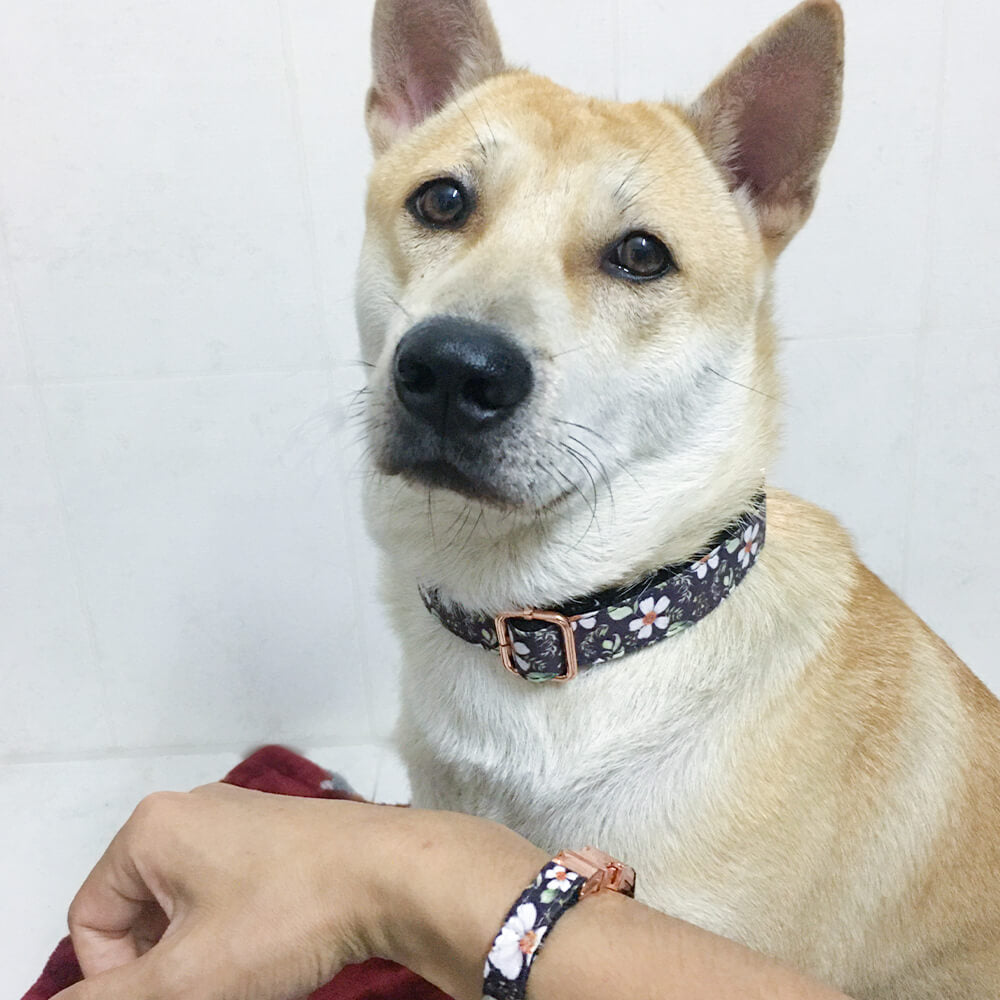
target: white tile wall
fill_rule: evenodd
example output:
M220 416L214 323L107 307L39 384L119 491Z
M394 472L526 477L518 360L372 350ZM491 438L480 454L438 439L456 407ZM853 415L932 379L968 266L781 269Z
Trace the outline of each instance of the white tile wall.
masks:
M126 747L149 747L309 737L363 743L369 735L360 631L351 626L355 612L354 580L346 555L345 477L336 453L319 452L302 430L336 406L332 383L325 373L273 374L47 385L45 395L70 528L77 549L84 589L89 596L103 672L114 695L110 711L118 737ZM173 710L150 712L152 704Z
M8 0L3 6L4 31L0 40L0 63L12 79L19 76L17 94L43 80L66 86L85 76L114 75L132 79L144 76L181 80L211 76L280 73L280 53L277 6L268 0L145 0L140 4L119 0L99 0L83 5L71 0Z
M4 264L3 244L0 240L0 384L24 383L28 377L28 369L11 288L7 279L8 269Z
M35 87L23 102L0 104L0 130L23 137L25 156L5 157L0 170L13 276L40 377L136 376L329 365L331 349L324 339L314 280L306 212L297 170L295 132L288 94L280 77L206 77L196 80L153 76L84 75L68 87Z
M385 747L396 710L396 647L376 603L374 554L359 525L357 448L343 405L358 377L350 299L368 154L361 121L371 4L312 0L3 0L0 39L0 669L0 787L7 821L0 836L0 899L16 900L20 931L0 944L0 987L18 997L61 930L63 911L80 879L136 799L156 786L185 787L218 777L248 748L267 739L293 741L379 799L406 798L405 772ZM998 690L995 566L1000 560L1000 534L990 528L999 495L1000 337L994 258L1000 235L996 182L998 66L989 47L1000 29L998 9L969 0L846 0L849 53L844 123L815 216L779 268L787 390L785 451L773 477L836 511L855 534L863 555ZM493 0L509 57L579 89L626 98L695 95L728 58L790 2L674 4L661 0Z
M918 417L916 459L913 478L907 570L903 594L925 619L996 690L1000 690L1000 666L996 652L999 636L995 566L1000 565L1000 534L993 527L1000 490L1000 461L997 454L1000 435L1000 353L997 346L998 329L965 335L959 331L931 335L926 341L922 375L921 409Z
M0 758L25 752L46 753L73 751L94 745L109 747L114 741L105 683L95 653L85 599L66 530L66 518L49 458L49 449L35 394L31 387L0 387L0 567L0 683L2 687L0 738Z
M491 5L508 64L519 66L527 66L565 86L604 97L613 96L617 88L618 48L618 21L623 12L612 2L571 3L566 0L542 3L532 0L504 0Z
M783 354L786 403L784 410L784 451L771 479L785 487L816 501L836 514L850 530L865 561L894 588L902 587L906 562L907 524L905 513L909 501L910 443L916 416L916 362L913 337L890 335L886 336L792 340L784 345ZM871 434L872 411L878 411L878 434Z
M933 195L934 222L929 249L933 266L928 275L928 323L934 331L975 331L996 333L998 313L996 295L990 293L997 286L992 252L1000 240L1000 202L995 196L1000 147L1000 136L996 127L998 66L991 40L995 23L983 20L984 9L973 0L950 0L944 37L943 80L939 101L939 179ZM996 15L991 11L985 11L989 19Z

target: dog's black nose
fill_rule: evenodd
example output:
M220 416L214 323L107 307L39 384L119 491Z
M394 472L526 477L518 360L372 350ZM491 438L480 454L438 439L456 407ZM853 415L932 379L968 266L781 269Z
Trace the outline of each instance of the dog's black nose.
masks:
M394 382L399 399L410 413L431 424L443 434L451 430L474 431L507 418L529 394L533 383L532 367L524 352L501 331L488 325L453 317L433 317L418 324L404 336L397 347L394 366Z

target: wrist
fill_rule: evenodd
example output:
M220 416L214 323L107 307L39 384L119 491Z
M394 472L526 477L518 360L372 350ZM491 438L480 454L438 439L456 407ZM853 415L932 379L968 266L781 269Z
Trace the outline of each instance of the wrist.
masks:
M357 964L375 956L398 961L393 943L394 915L400 904L406 871L398 849L407 832L399 822L409 810L358 802L330 802L322 800L292 800L309 810L310 824L298 824L307 839L297 850L304 862L300 869L307 889L303 906L306 926L314 928L321 953L343 955L346 964Z
M379 954L407 966L455 998L481 998L484 959L509 907L548 859L548 855L508 829L491 822L459 814L401 809L393 821L391 852L377 877L381 905Z

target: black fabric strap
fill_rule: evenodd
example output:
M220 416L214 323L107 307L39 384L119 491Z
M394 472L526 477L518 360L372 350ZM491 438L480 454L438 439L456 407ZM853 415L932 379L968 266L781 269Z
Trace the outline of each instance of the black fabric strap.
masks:
M578 901L586 880L553 860L545 866L530 886L523 892L509 912L491 948L485 964L483 994L484 1000L523 1000L530 970L547 933L558 919Z
M610 589L586 598L576 599L555 610L569 620L577 663L581 669L612 660L684 631L716 609L742 581L755 562L765 541L765 498L762 493L742 517L713 540L708 551L688 564L667 567L627 588ZM565 678L567 671L566 639L560 626L515 616L506 625L512 645L512 669L524 679L541 682ZM468 642L490 650L499 649L495 619L445 602L436 589L420 589L426 608L451 632Z

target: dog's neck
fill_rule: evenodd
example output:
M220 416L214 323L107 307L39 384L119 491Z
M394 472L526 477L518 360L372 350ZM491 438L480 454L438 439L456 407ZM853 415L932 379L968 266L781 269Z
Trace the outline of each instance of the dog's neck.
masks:
M664 474L664 469L636 470L635 476L616 484L614 504L600 500L596 513L582 501L546 516L529 517L475 504L451 494L402 485L394 493L375 483L369 498L369 524L387 559L389 571L421 587L437 590L445 601L493 615L522 607L556 607L578 596L628 584L657 568L692 561L706 550L711 540L748 510L763 486L760 468L734 466L704 483L694 484Z

